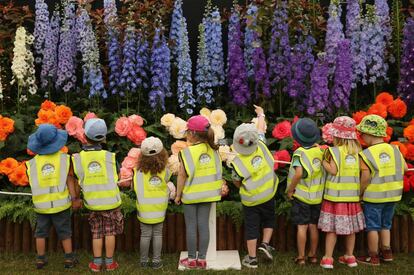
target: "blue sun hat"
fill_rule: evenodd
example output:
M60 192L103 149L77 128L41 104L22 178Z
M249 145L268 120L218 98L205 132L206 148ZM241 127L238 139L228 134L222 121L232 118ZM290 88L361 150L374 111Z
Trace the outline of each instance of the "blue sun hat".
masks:
M68 136L67 132L64 130L57 129L54 125L50 124L41 124L38 128L35 133L31 134L28 139L28 146L27 144L28 149L37 154L44 155L48 154L52 154L60 150L66 144Z
M312 119L306 118L302 118L297 121L297 122L293 124L291 130L293 137L301 146L306 147L310 147L320 140L320 130Z

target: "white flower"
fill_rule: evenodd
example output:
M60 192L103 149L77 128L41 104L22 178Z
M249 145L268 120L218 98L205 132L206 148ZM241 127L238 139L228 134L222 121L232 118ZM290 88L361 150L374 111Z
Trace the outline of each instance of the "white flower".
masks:
M175 138L177 139L181 139L185 137L187 128L187 122L184 120L178 117L175 117L169 129L169 133Z
M225 132L222 126L214 124L213 124L210 126L213 131L214 131L215 143L217 144L219 140L224 139L225 137Z
M3 89L1 79L1 66L0 68L0 100L3 100Z
M227 117L224 111L220 109L215 109L217 110L212 111L210 115L210 120L211 124L216 125L223 126L227 121Z
M170 171L172 174L177 175L180 167L180 164L179 159L177 155L171 155L168 160L167 167Z

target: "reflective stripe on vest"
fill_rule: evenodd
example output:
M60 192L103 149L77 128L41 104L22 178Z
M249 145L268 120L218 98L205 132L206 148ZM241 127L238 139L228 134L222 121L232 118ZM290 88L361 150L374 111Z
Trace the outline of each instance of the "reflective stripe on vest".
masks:
M202 144L193 145L184 149L180 152L183 162L185 168L188 176L183 190L182 198L182 202L188 204L195 203L219 201L221 198L222 176L222 169L221 160L219 154L215 151L206 143L200 143Z
M257 151L249 156L238 155L232 162L233 167L236 171L243 179L240 189L240 194L243 205L248 206L253 206L258 205L270 200L276 192L279 181L273 171L274 163L274 159L273 157L263 142L259 142ZM263 160L264 158L265 162L256 162L258 166L254 167L256 161Z
M116 170L115 154L104 150L99 151L82 151L78 154L73 154L73 159L74 171L78 178L81 187L86 208L95 211L109 210L114 209L120 206L122 202L118 186L117 185L118 176Z
M346 153L346 148L342 146L338 147L333 147L329 148L329 150L338 170L336 175L332 175L328 173L326 179L324 195L324 199L335 202L358 202L359 200L360 189L359 164L359 156L350 155Z
M385 144L377 144L366 149L360 154L371 170L371 181L364 193L363 200L368 202L375 203L396 202L401 200L403 189L403 184L404 162L401 154L396 146ZM386 163L390 163L387 168Z
M306 170L307 174L307 178L302 178L297 185L293 196L299 200L305 203L314 205L322 203L325 176L322 168L322 164L323 152L319 147L314 147L309 149L305 149L301 147L295 151L292 157L299 157L302 167ZM295 174L295 170L292 164L289 170L288 181L288 187L292 179Z
M69 170L70 157L64 153L59 152L49 155L38 155L29 161L27 163L27 172L32 192L32 198L35 208L35 212L42 214L52 214L60 212L70 208L71 204L71 200L67 186L67 177Z
M136 194L137 200L136 204L137 210L137 216L138 220L144 223L149 224L154 224L159 223L164 221L166 212L168 205L168 190L167 183L169 180L171 175L169 171L165 170L155 176L162 182L157 182L157 186L152 186L150 182L153 176L149 173L145 174L135 169L134 172L134 189Z

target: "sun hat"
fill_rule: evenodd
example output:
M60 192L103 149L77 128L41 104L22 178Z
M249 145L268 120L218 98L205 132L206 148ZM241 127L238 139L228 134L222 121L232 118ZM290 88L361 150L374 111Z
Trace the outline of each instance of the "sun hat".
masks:
M320 138L320 130L312 119L306 118L301 118L296 122L292 125L291 130L293 137L301 146L305 147L309 147L316 143Z
M332 124L329 130L329 133L334 137L345 139L357 139L356 128L356 124L355 120L347 116L340 116L335 119Z
M242 155L249 155L255 152L258 146L258 143L259 137L257 129L255 125L250 123L243 123L236 128L233 137L233 147L237 153L241 154Z
M189 131L202 132L207 132L210 125L208 119L201 115L195 115L197 116L192 116L187 122L187 128Z
M67 132L64 130L57 129L54 125L50 124L41 124L35 132L29 136L27 145L28 149L35 153L42 155L52 154L58 151L66 144L68 136Z
M86 120L84 128L85 128L85 134L90 140L97 141L101 141L105 139L107 132L107 127L105 122L103 119L95 118L94 118Z
M163 150L163 146L162 142L159 138L153 137L149 137L145 139L144 139L141 145L141 153L146 156L152 156L158 154Z
M387 122L381 117L377 115L369 115L365 116L356 128L362 133L371 135L377 137L387 137L386 128L387 130Z

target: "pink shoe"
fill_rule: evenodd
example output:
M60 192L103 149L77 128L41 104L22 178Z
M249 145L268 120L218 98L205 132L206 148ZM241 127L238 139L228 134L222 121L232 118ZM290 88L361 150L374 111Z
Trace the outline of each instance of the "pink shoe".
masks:
M187 269L195 269L199 266L197 266L197 261L196 259L192 259L187 258L180 260L179 264Z
M346 255L339 257L338 261L340 262L338 263L345 264L349 267L357 267L358 265L355 257L353 256L344 256Z
M207 263L205 259L202 260L198 259L197 262L197 268L202 269L206 269L207 267Z
M326 257L322 258L321 263L320 261L320 266L325 269L333 269L333 262L334 262L332 258L324 258Z

